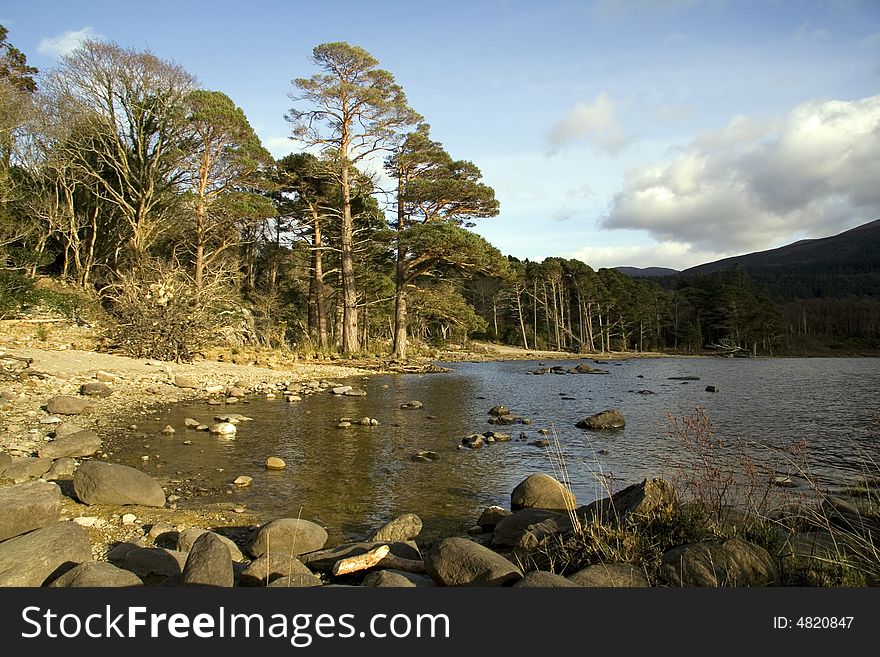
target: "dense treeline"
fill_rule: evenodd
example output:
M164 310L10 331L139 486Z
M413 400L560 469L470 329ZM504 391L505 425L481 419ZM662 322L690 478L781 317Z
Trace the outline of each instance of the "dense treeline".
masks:
M535 349L550 348L582 353L635 350L720 348L730 352L779 353L801 337L845 333L877 339L876 305L854 305L820 321L813 309L776 304L740 270L660 284L574 261L550 257L539 263L507 258L471 230L474 221L499 214L499 204L475 163L454 158L432 137L426 120L409 106L403 90L367 51L344 43L325 43L313 49L314 76L294 80L287 120L302 151L274 161L235 102L220 91L204 90L188 71L157 56L105 42L86 42L42 75L9 42L0 28L0 315L13 313L33 297L33 281L47 275L64 282L74 294L55 296L55 303L75 313L73 299L92 298L103 314L109 344L141 356L188 359L218 337L314 353L384 353L405 360L409 346L465 340L473 335ZM381 166L394 188L380 191L375 170Z

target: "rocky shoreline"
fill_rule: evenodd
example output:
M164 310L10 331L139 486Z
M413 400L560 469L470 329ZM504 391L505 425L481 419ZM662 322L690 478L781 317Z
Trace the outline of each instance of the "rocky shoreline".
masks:
M177 508L177 498L141 470L108 462L101 435L124 419L126 427L160 404L196 399L224 408L216 427L198 427L209 431L234 430L237 419L228 407L255 395L295 400L302 394L345 388L332 380L367 375L377 369L299 362L275 368L249 364L205 361L189 365L131 359L70 348L42 349L26 343L0 348L3 378L0 389L0 586L119 586L208 584L218 586L771 586L806 581L811 571L841 558L842 539L877 535L877 517L867 517L851 502L830 497L822 502L828 514L805 524L800 511L770 520L730 510L722 526L703 524L701 533L682 534L694 517L663 479L645 480L610 497L579 508L569 490L548 474L534 473L512 491L509 506L486 508L466 534L425 542L420 538L422 523L416 514L401 515L357 542L328 546L328 529L305 518L262 518L232 504L196 509ZM623 419L607 411L584 421L591 430L622 426ZM621 546L646 539L665 549L648 556ZM532 373L602 373L582 363L580 369L550 368ZM596 542L609 541L616 541L605 557L595 558ZM659 539L652 534L660 526L670 534ZM269 458L266 468L285 467ZM498 406L492 419L506 417Z

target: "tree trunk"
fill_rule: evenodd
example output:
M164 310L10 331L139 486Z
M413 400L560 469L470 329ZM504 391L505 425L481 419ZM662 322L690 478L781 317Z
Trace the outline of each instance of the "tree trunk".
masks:
M520 327L523 341L524 349L528 350L529 348L527 337L526 330L524 322L523 313L521 302L520 292L518 288L515 288L515 292L517 303L517 308Z
M358 351L358 327L356 282L354 273L353 220L351 212L351 196L349 176L349 163L344 159L342 167L342 178L341 183L343 199L341 230L341 261L343 302L342 331L342 353L351 354Z
M314 321L318 345L322 350L328 348L328 332L324 283L322 239L320 220L317 213L313 213L313 235L314 239L313 250L313 257L314 309Z
M403 192L403 179L398 176L397 241L397 250L395 284L395 309L392 358L399 361L406 361L407 339L407 307L406 290L408 269L405 259L406 254L402 241L402 233L405 227L405 209L402 198Z

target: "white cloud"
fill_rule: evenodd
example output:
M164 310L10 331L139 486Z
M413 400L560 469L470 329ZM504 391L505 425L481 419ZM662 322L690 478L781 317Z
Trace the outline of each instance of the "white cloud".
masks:
M812 101L801 105L777 122L762 122L746 117L736 117L723 129L699 136L668 164L639 169L628 176L601 223L604 228L646 229L656 240L688 243L702 249L723 252L765 249L804 235L826 236L880 216L880 116L880 95L853 101Z
M644 268L649 267L665 267L682 270L692 266L721 259L733 254L695 249L689 244L669 241L645 245L592 246L584 247L565 257L578 259L596 269L607 267L628 266Z
M552 127L547 138L548 154L555 155L574 143L586 141L596 150L613 155L619 153L631 140L624 135L615 115L615 105L608 93L602 91L592 103L580 102Z
M103 36L95 31L92 26L88 26L76 31L69 30L59 35L52 37L46 37L40 40L37 50L40 54L56 58L70 54L74 50L82 43L87 40L101 40Z

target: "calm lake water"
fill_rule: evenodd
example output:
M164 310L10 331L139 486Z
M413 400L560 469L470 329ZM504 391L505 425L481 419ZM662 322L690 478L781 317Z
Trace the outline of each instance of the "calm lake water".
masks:
M757 445L804 439L808 447L808 471L828 487L856 481L868 463L880 464L880 365L876 359L771 359L659 358L596 363L590 360L441 363L454 370L443 374L374 376L343 381L366 390L366 397L341 397L322 391L295 403L259 398L226 407L193 402L158 410L137 427L141 435L120 436L108 442L114 460L139 467L159 478L170 492L182 486L181 508L216 502L240 504L268 519L296 515L325 524L334 540L359 539L397 514L415 512L423 519L425 538L460 532L474 524L482 509L493 504L508 507L512 488L532 472L555 474L551 450L529 444L555 432L565 458L569 480L580 505L614 490L669 471L670 463L682 461L680 441L670 434L670 416L688 416L701 406L716 426L716 435L728 441L740 439L752 444L758 458L769 454ZM240 424L235 438L223 438L184 428L183 418L191 417L209 425L216 414L240 413L254 419ZM627 427L613 432L592 432L575 428L576 421L610 407L622 411ZM511 435L512 440L474 450L457 448L463 436L494 429ZM539 366L575 366L582 361L609 374L530 375ZM499 403L532 422L528 425L492 426L487 411ZM380 426L336 429L339 417L379 419ZM266 472L263 461L271 455L283 457L288 467L282 472ZM411 458L419 450L436 451L440 460L419 463ZM253 486L239 490L229 484L240 474L253 477ZM793 465L777 471L808 488ZM421 410L400 409L410 399L423 402ZM160 433L168 423L177 429L174 435ZM699 377L687 382L670 377Z

